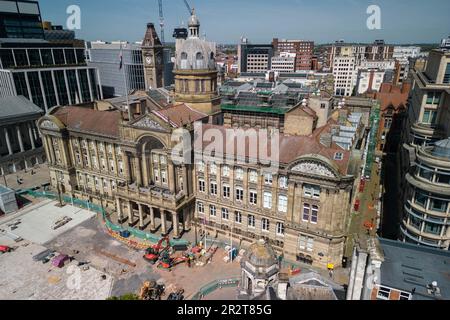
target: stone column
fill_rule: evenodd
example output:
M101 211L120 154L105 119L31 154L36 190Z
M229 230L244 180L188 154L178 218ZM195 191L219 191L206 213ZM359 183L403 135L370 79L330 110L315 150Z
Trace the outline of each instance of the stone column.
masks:
M137 155L134 159L135 165L135 169L136 181L138 185L138 186L142 186L142 173L140 157L138 156Z
M116 207L118 218L119 223L122 223L123 219L123 214L121 206L121 203L119 198L116 198Z
M16 130L17 134L20 147L21 152L24 152L25 150L23 143L22 137L21 135L20 126L18 125L16 125Z
M184 208L183 212L184 214L184 231L189 232L191 228L191 220L190 209L188 208Z
M161 210L161 230L162 234L166 234L167 233L167 229L166 214L164 210Z
M172 212L172 220L174 236L175 238L179 238L180 237L179 222L179 218L177 212Z
M144 187L148 187L149 185L149 180L150 180L148 176L148 157L147 153L143 152L142 155L141 162L142 160L142 170L143 170L142 174L144 182Z
M34 137L32 127L33 126L29 123L27 124L29 136L31 142L32 148L32 150L36 149L35 140L34 142Z
M9 136L9 133L7 127L4 128L4 133L6 141L9 154L10 155L14 154L13 153Z
M143 230L144 228L144 221L143 212L143 208L142 204L139 203L138 205L139 213L139 226L140 230Z
M127 180L128 183L130 184L132 182L131 175L130 163L129 156L127 152L124 152L123 155L124 164L125 168L125 172Z
M133 223L133 211L131 201L129 201L128 204L128 213L129 219L128 223L130 227Z
M153 233L156 229L155 220L154 212L154 208L152 207L150 207L150 228Z
M168 178L169 188L171 192L175 194L176 192L176 180L175 175L176 177L175 171L175 167L173 163L170 163L167 168L168 170Z

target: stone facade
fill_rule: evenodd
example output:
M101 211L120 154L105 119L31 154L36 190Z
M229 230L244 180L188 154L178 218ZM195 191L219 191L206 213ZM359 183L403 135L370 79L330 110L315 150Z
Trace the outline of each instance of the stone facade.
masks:
M0 99L0 103L3 109L0 113L0 174L5 175L26 169L30 169L36 165L45 162L45 157L40 136L36 126L36 122L42 114L40 108L27 100L23 96L17 97L8 97Z
M44 138L45 149L49 160L51 183L53 187L63 193L104 205L110 208L115 208L117 221L142 230L167 234L173 231L173 237L178 238L184 230L190 230L194 199L192 184L192 167L188 164L177 165L173 163L171 152L173 145L171 138L172 133L176 128L171 121L164 120L162 116L152 112L143 114L128 122L122 120L124 115L117 111L102 111L73 107L54 109L38 122Z
M268 168L261 164L253 165L220 163L204 161L197 164L195 170L196 219L208 230L227 237L231 236L238 241L250 243L261 238L266 239L279 253L283 253L286 259L293 261L300 261L324 268L329 264L340 265L342 261L350 216L350 206L354 177L342 174L330 160L320 155L308 155L307 151L301 157L294 156L288 160L282 160L280 170L275 174L267 173ZM310 141L300 141L304 137L298 137L299 141L292 141L291 148L296 148L297 143L314 143ZM282 147L281 153L286 152Z

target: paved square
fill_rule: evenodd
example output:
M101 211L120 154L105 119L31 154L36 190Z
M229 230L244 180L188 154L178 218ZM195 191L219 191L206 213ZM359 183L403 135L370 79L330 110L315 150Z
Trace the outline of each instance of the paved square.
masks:
M17 214L9 216L0 220L0 229L9 233L23 238L34 243L43 245L60 235L72 229L83 222L97 216L94 212L67 205L61 208L57 207L57 202L45 201L32 206ZM73 220L55 230L53 229L56 223L67 217ZM16 224L17 229L12 229L10 224Z
M77 265L76 260L61 269L52 266L50 262L46 264L33 261L32 257L46 249L42 246L24 241L17 245L18 246L14 252L0 255L0 273L2 276L0 279L0 299L5 300L103 300L109 297L112 288L113 278L106 274L91 267L86 271L82 271ZM105 275L106 279L101 278Z

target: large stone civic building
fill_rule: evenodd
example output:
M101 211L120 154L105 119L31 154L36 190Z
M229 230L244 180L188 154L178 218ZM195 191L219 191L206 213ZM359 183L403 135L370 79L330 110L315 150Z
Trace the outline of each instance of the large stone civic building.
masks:
M355 122L347 110L338 110L323 127L316 128L317 117L312 109L300 114L312 123L310 131L291 130L278 136L265 133L269 143L276 142L279 146L278 170L272 172L264 156L254 159L249 152L242 158L225 148L226 152L215 150L213 157L202 157L208 147L207 141L210 134L236 133L240 128L231 128L218 125L216 120L221 118L220 101L217 91L217 71L214 61L214 51L210 44L199 38L199 22L194 12L189 23L190 37L177 43L177 60L174 71L176 80L174 102L160 101L153 99L134 99L129 106L113 104L107 107L108 101L97 102L90 107L57 107L50 110L38 123L42 135L49 164L52 186L64 193L102 204L116 213L112 217L114 222L154 233L165 234L178 238L191 229L193 224L213 236L232 238L244 246L264 237L279 254L283 253L286 259L301 261L325 268L330 264L340 265L347 239L356 166L352 161L351 146L335 140L336 130L350 130L348 142L355 142L360 120ZM182 129L191 137L190 150L184 150L184 156L190 161L179 162L178 140L173 137ZM261 133L263 129L247 127L241 130L247 133L251 130ZM250 150L251 140L237 143L246 146L246 152Z

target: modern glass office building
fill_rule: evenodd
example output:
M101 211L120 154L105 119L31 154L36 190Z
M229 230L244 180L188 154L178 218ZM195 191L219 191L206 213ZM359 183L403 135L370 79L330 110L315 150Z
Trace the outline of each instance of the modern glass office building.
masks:
M435 248L448 250L450 243L450 170L450 139L446 139L436 143L430 147L421 147L416 150L416 168L406 175L407 189L405 208L405 214L401 225L402 240L413 243Z
M125 95L127 91L138 90L145 90L145 84L144 67L141 46L140 44L132 44L124 42L115 42L111 43L99 42L92 42L87 44L86 50L88 59L88 66L99 69L104 96L108 98ZM120 61L121 51L123 59L123 71L120 67Z
M44 32L42 26L42 20L39 5L37 1L0 0L0 38L17 38L40 39L44 39Z
M103 98L98 72L96 68L87 66L83 48L63 47L41 40L19 39L12 40L1 39L0 44L0 77L1 81L0 90L0 97L22 95L46 111L54 106L86 103Z

